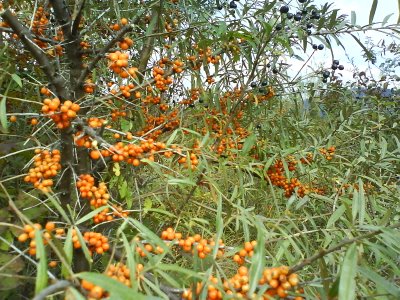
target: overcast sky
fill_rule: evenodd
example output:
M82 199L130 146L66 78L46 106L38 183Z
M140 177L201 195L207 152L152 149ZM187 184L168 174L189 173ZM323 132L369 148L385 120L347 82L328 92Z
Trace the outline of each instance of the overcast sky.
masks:
M333 51L335 55L335 59L339 59L341 64L345 65L345 70L341 72L343 74L345 81L353 77L352 76L354 67L350 63L348 57L352 58L359 71L365 71L368 69L368 65L362 56L362 51L360 46L355 42L353 38L348 35L343 35L340 39L345 46L346 50L346 53L339 45L337 47L335 42L333 45ZM356 12L356 25L366 25L368 22L370 11L373 0L316 0L313 2L317 5L322 5L327 2L334 3L333 8L340 9L339 14L346 14L350 17L352 11ZM393 14L390 18L387 24L392 24L396 23L399 15L398 0L379 0L378 5L374 19L374 22L380 22L388 15ZM317 51L311 61L311 66L315 68L321 64L328 69L332 62L330 51L326 49L322 51ZM357 33L361 41L365 41L367 37L371 37L376 43L384 38L388 44L393 39L387 37L382 33L370 31L366 33ZM374 76L379 77L380 72L378 68L372 66L371 71ZM302 63L290 61L297 67L301 67ZM347 51L348 58L345 56ZM305 54L302 56L308 58Z

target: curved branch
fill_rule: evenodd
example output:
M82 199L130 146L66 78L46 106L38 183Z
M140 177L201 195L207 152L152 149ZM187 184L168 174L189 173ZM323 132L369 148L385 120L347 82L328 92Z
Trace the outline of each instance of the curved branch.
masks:
M378 229L351 239L345 239L341 242L338 244L327 249L323 249L314 255L310 257L305 259L300 263L290 268L289 273L293 273L298 271L302 269L306 266L323 257L328 254L341 250L341 248L345 246L359 241L364 239L368 239L380 234L383 233L382 229ZM400 223L396 223L388 227L388 228L393 229L400 228Z
M47 298L49 296L57 292L62 291L71 286L72 286L72 283L70 281L64 280L60 280L62 281L58 281L44 289L31 300L43 300Z

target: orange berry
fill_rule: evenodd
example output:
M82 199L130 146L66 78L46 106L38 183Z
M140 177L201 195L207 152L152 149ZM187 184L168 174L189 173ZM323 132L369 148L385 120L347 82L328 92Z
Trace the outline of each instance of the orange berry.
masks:
M25 242L29 237L27 233L23 233L19 235L18 238L19 242Z

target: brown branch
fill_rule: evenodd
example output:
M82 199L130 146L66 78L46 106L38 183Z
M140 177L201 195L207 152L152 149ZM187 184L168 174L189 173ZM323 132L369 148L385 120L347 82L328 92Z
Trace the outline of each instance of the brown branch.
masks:
M10 10L7 9L1 14L2 18L6 21L15 34L17 34L21 41L25 47L32 55L36 60L40 66L47 77L51 86L53 87L57 95L61 98L66 99L68 94L65 85L65 79L56 73L55 69L50 61L42 49L33 42L34 38L32 34L27 27L20 23L16 16L13 15Z
M60 25L64 35L65 40L63 44L65 50L69 61L70 67L70 88L71 94L69 98L74 101L75 101L84 97L84 93L82 87L79 83L79 77L83 69L83 65L82 58L80 50L80 36L79 31L72 32L72 21L70 13L67 4L62 0L50 0L51 5L52 4L55 16L57 21Z
M71 286L72 286L72 283L69 281L65 280L62 280L58 281L44 289L31 300L43 300L47 298L49 296L57 292L62 291Z
M330 253L338 251L345 246L362 240L371 238L382 233L383 233L382 229L378 229L351 239L345 239L341 242L338 244L327 249L323 249L319 251L319 252L312 256L303 260L303 261L296 265L291 267L289 271L289 273L293 273L298 271L302 269L306 266L321 258ZM396 223L388 227L388 228L393 229L400 228L400 223Z
M72 34L76 34L77 33L79 29L79 25L82 18L82 13L85 6L85 0L80 0L79 2L77 1L75 5L75 10L73 15Z
M140 55L138 62L138 66L139 82L142 82L143 78L143 74L145 73L148 62L153 52L154 48L155 36L148 36L144 42ZM162 1L160 1L160 5L157 7L155 7L151 16L151 20L156 19L156 26L155 26L150 34L152 34L156 33L159 29L160 16L162 7Z

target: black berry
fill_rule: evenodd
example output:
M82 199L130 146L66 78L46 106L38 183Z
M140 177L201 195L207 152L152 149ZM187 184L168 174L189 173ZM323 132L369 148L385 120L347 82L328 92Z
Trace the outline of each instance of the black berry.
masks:
M281 7L280 10L281 13L288 13L289 11L289 7L286 5L285 5Z
M302 18L303 17L299 14L297 14L294 16L294 20L296 21L300 21Z
M323 44L319 44L321 45L318 45L318 50L323 50L324 49L324 45Z
M230 8L235 9L237 8L237 3L236 5L235 1L231 1L229 5Z
M344 70L344 66L343 65L339 65L338 68L340 70Z

